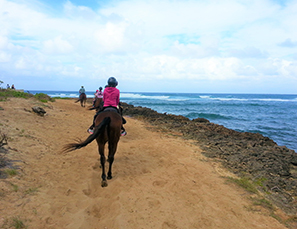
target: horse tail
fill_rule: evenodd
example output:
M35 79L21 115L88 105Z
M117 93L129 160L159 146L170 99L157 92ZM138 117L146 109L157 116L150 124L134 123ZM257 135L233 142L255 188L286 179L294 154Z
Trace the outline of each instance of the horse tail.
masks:
M76 150L86 146L98 137L105 129L110 123L111 119L110 117L105 117L101 123L97 126L96 125L95 130L93 134L92 134L84 141L79 140L75 143L70 143L64 146L63 148L63 152L68 152Z

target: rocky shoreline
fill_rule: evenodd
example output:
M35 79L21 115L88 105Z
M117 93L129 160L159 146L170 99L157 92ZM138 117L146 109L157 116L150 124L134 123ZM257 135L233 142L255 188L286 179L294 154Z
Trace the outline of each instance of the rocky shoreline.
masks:
M199 118L191 120L183 116L159 113L149 108L141 107L136 107L122 102L123 111L123 115L142 119L155 126L172 131L176 131L182 134L183 138L191 139L197 142L203 151L204 156L218 160L229 170L238 176L247 178L256 184L258 190L268 199L289 215L297 215L297 206L296 202L297 194L297 155L295 151L283 146L279 146L272 140L260 134L234 131L223 126L209 122L207 119Z

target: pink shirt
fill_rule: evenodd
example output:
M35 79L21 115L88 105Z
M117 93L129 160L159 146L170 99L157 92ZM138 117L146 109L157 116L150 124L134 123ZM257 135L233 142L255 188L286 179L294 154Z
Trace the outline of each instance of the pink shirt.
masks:
M120 93L120 92L117 88L113 87L106 87L104 90L103 95L104 107L112 106L113 107L117 107L119 103Z
M103 92L98 90L95 95L97 98L103 98Z

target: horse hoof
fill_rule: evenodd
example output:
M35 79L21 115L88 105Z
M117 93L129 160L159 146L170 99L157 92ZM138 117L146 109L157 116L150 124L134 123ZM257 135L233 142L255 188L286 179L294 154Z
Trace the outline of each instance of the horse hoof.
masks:
M108 176L107 179L110 180L112 179L112 176Z
M101 183L102 188L103 187L107 187L108 185L107 181L104 181L104 179Z

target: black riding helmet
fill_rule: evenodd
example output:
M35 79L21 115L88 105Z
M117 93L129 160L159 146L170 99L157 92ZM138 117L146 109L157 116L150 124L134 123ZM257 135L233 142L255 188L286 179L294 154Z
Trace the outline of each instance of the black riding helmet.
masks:
M108 86L112 87L116 87L118 84L117 80L113 77L110 77L107 82L108 84Z
M99 87L100 92L103 88L101 87Z

